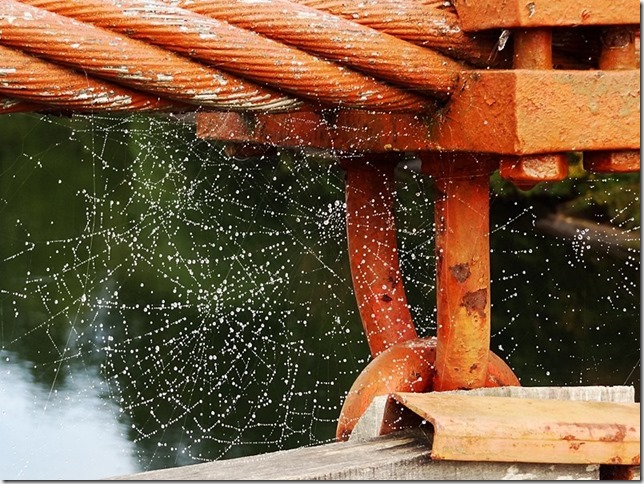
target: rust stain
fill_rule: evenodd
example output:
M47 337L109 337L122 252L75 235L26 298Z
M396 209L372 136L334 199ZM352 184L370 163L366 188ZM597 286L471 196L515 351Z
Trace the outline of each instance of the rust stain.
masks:
M571 442L569 448L574 451L579 450L580 447L586 443L584 442Z
M464 295L462 299L461 306L465 307L469 315L476 312L483 318L485 317L484 311L487 305L487 288L483 288L473 292L469 292Z
M615 434L605 436L598 439L603 442L622 442L627 434L626 427L623 425L616 424L611 426L616 428Z
M469 278L471 274L470 267L468 263L462 263L460 264L456 264L450 267L449 269L451 273L454 277L459 283L463 283Z

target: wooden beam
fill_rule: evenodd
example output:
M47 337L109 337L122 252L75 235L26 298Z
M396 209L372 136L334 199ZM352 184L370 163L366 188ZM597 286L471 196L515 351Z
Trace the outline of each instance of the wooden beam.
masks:
M599 466L485 463L474 463L431 461L428 456L429 450L428 436L424 431L417 429L397 433L357 443L345 442L278 452L263 455L147 472L115 478L119 480L342 480L480 480L527 479L551 480L560 479L599 479Z

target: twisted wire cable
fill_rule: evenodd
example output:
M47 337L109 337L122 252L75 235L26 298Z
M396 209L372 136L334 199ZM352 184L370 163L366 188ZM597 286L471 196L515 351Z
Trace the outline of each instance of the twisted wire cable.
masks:
M286 110L302 107L301 101L259 86L152 45L12 0L0 0L0 44L10 46L117 83L178 101L224 109L249 110Z
M3 96L16 97L35 103L42 103L41 109L52 108L77 112L115 111L133 111L186 110L186 105L156 97L88 76L65 67L50 63L20 51L0 45L0 58L12 68L0 69L0 92ZM14 111L27 109L31 105L17 106L14 98L12 103L8 103L0 112L9 112L10 105Z
M225 21L242 28L252 30L265 36L296 47L415 91L446 98L452 93L458 82L458 73L465 68L461 63L442 54L334 15L287 0L228 0L224 2L208 0L162 0L168 3L205 15Z
M329 61L324 60L292 47L218 20L154 0L21 0L30 5L125 34L182 54L193 57L224 70L254 81L315 102L352 108L362 108L366 106L393 111L409 110L419 110L428 103L427 99L379 81Z

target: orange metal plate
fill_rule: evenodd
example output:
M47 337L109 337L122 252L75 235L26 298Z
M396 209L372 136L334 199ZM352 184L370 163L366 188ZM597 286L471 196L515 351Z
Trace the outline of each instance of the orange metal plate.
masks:
M459 17L461 27L466 31L472 31L496 28L506 28L552 26L607 25L634 24L640 23L640 17L639 4L632 0L481 0L457 0L455 4Z
M197 136L224 141L249 142L287 147L309 147L351 152L361 151L367 152L412 151L423 149L430 149L428 125L431 121L427 115L413 114L390 114L346 110L336 113L332 120L317 112L303 111L275 115L228 113L198 113L197 118Z
M630 403L550 400L461 395L438 393L394 393L393 398L434 425L434 437L431 454L432 459L439 460L591 464L607 464L640 465L640 403Z
M368 151L372 152L442 150L516 155L591 150L632 150L640 147L640 93L639 70L623 71L567 71L510 70L506 71L462 71L459 88L450 103L439 113L413 114L386 114L363 111L342 110L330 116L310 111L280 114L202 113L198 115L198 136L226 141L239 141L290 147L312 147L345 151Z

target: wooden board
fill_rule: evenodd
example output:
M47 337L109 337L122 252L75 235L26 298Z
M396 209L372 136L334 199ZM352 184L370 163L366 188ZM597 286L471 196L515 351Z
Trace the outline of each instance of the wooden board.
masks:
M339 480L369 480L376 479L399 480L513 480L599 479L601 471L618 471L617 476L627 475L633 479L639 479L639 467L562 464L548 464L452 461L433 461L429 459L432 438L431 427L410 429L381 437L372 437L379 432L387 396L377 399L356 428L351 441L290 450L261 455L153 471L114 478L120 480L235 480L239 479L284 480L332 479ZM634 402L634 388L625 386L613 387L594 386L590 387L513 387L482 389L451 393L488 394L521 398L541 398L625 402ZM357 431L363 427L363 434Z
M429 450L428 436L420 429L402 432L357 443L345 442L279 452L263 455L147 472L115 478L119 480L346 480L489 480L518 479L524 480L599 479L599 465L565 465L486 463L431 461L428 456Z

